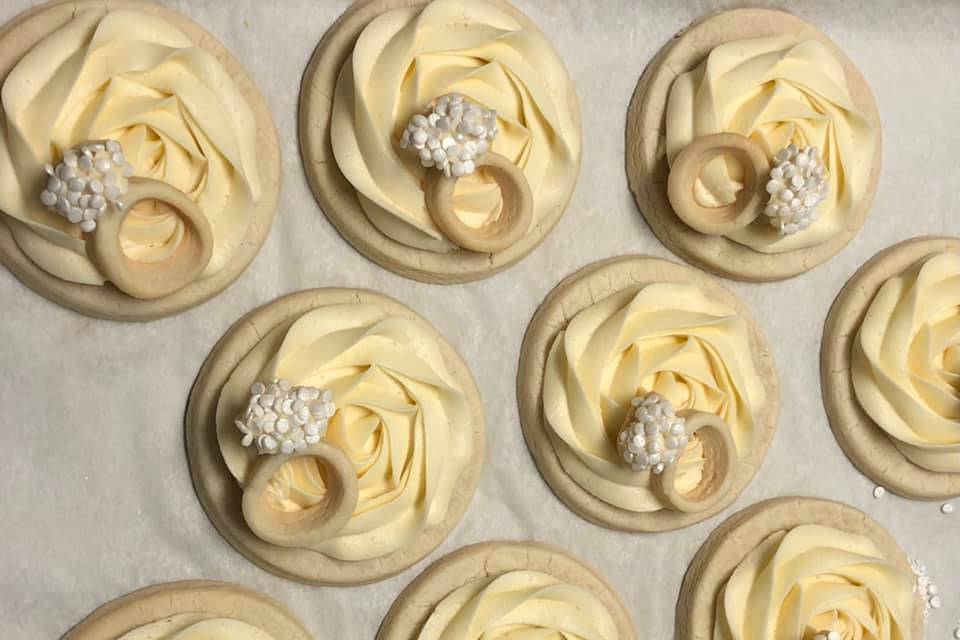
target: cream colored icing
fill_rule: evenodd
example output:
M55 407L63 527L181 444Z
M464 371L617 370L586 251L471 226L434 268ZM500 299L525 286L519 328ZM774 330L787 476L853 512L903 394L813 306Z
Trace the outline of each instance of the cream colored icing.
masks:
M160 17L131 10L94 8L82 11L40 41L12 68L0 91L5 126L0 131L0 206L20 248L40 267L55 276L76 283L103 285L104 277L87 257L78 228L42 206L38 197L45 184L44 163L58 163L62 151L86 141L113 138L119 141L137 176L165 181L193 198L211 223L215 252L203 275L210 276L224 268L246 235L261 188L256 161L256 124L253 114L233 80L213 54L196 46L184 33ZM131 258L147 262L161 260L174 253L184 233L184 225L174 211L145 202L135 208L123 223L120 243Z
M418 636L418 640L616 640L619 636L615 623L604 605L592 594L583 588L566 583L552 576L540 572L517 570L494 577L473 580L454 591L440 602L431 613Z
M730 239L764 253L776 253L816 246L847 230L868 187L878 133L851 100L844 67L824 44L811 40L800 40L788 34L727 42L715 47L701 65L677 78L670 90L666 116L666 152L669 163L695 138L722 132L742 134L760 145L770 157L790 143L817 146L829 173L830 192L818 208L821 216L804 232L781 237L763 216L745 228L726 236ZM722 206L733 202L742 186L743 170L734 159L719 155L704 168L695 187L695 196L702 206Z
M887 280L870 303L853 345L851 363L851 375L857 400L866 412L908 459L919 466L937 472L960 472L960 255L953 253L939 253L919 261L903 273Z
M218 406L218 440L227 466L242 485L248 476L257 453L243 447L233 419L244 407L253 381L284 378L295 386L311 386L331 390L337 411L330 421L325 440L338 445L355 464L360 491L356 512L339 535L313 548L341 560L363 560L383 556L412 542L428 527L443 521L453 493L474 452L473 417L465 395L448 366L433 334L413 320L389 314L373 304L324 305L272 330L243 358L222 390ZM271 483L270 492L282 510L293 510L315 505L325 498L325 484L316 462L306 457L287 462Z
M546 363L543 392L543 405L546 421L561 442L556 451L563 468L582 488L612 505L635 512L657 511L664 507L649 488L651 472L637 473L620 464L615 440L637 390L656 391L672 403L677 410L694 409L717 414L729 425L741 457L752 451L757 428L756 417L765 402L765 390L753 362L747 322L732 309L708 297L696 286L687 284L661 283L624 289L578 312L553 342ZM678 489L689 491L699 483L702 471L702 447L695 436L679 460Z
M246 623L231 618L220 618L200 613L185 613L176 615L138 627L121 636L116 640L274 640L273 636L262 630Z
M778 531L767 538L741 561L727 582L718 601L714 640L769 640L773 638L810 639L822 631L837 631L843 640L910 640L914 601L912 573L887 559L869 538L818 525L802 525L787 531Z
M574 106L568 101L573 89L561 61L543 34L527 29L507 12L484 0L435 0L424 6L402 7L382 13L363 30L337 81L331 121L331 139L337 165L355 189L363 210L380 232L405 245L441 253L456 249L441 233L426 210L422 182L426 172L415 154L399 148L400 134L410 118L434 98L457 92L483 106L497 111L499 134L491 148L520 166L535 195L534 224L564 205L578 169L580 141ZM497 185L479 171L458 181L454 208L468 225L478 227L499 215L501 202Z

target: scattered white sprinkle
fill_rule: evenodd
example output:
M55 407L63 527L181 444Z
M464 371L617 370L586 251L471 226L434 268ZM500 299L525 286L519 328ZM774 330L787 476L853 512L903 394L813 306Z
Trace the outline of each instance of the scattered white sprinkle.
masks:
M954 505L950 503L945 503L941 505L940 510L943 514L947 514L948 515L953 513L955 509Z
M881 486L876 486L873 491L873 497L876 499L881 499L886 493L886 489Z

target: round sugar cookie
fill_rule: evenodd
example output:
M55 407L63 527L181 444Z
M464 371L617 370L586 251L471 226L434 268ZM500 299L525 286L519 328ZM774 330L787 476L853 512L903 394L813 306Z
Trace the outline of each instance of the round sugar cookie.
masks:
M180 313L217 295L235 281L251 263L267 238L275 213L280 185L279 145L272 117L266 102L238 60L211 34L183 14L154 3L141 0L67 0L43 4L25 11L0 28L0 84L17 62L41 39L70 20L74 13L88 7L115 9L133 9L163 19L178 28L199 46L214 55L232 77L255 117L258 167L262 190L244 239L235 250L229 263L213 276L196 281L171 294L151 300L136 299L122 292L110 283L103 286L79 284L60 279L41 268L28 257L17 243L9 225L22 223L0 214L0 261L22 282L41 295L60 305L89 316L114 320L147 321Z
M137 628L181 614L205 614L244 622L269 634L275 640L312 640L311 636L298 620L281 604L265 596L234 584L198 580L159 584L135 591L101 606L65 634L62 640L114 640Z
M881 171L882 143L880 116L870 87L854 64L833 41L811 24L787 12L769 9L743 8L716 13L693 23L668 42L649 64L638 82L627 114L626 131L626 172L636 203L651 229L664 245L680 257L715 274L732 279L758 282L782 280L798 275L823 263L841 250L859 231L871 207ZM672 209L667 193L668 167L665 148L665 127L668 96L676 78L698 66L715 47L729 41L766 36L791 33L799 38L816 40L827 46L844 68L852 100L878 132L877 142L867 188L847 229L825 242L808 248L778 253L763 253L722 236L705 235L686 225Z
M517 387L521 426L528 447L541 473L553 491L565 504L582 517L596 524L610 528L636 532L666 531L686 527L711 517L728 507L749 483L759 469L775 432L779 407L777 376L774 361L762 332L742 302L708 275L696 269L664 260L641 256L623 256L588 265L560 282L547 296L532 319L524 338L520 358ZM694 284L712 298L734 309L748 326L754 365L764 385L766 397L761 414L756 417L757 433L754 450L736 463L732 488L728 494L710 509L695 513L666 510L642 513L630 511L613 505L588 492L569 475L561 464L557 451L562 442L545 421L542 402L545 366L550 348L558 334L578 312L622 289L661 282Z
M572 195L576 179L566 185L562 203L529 229L522 239L506 249L493 253L484 253L462 250L443 253L408 246L382 233L370 220L358 201L356 190L340 171L332 147L330 126L336 85L343 66L352 53L359 34L374 18L387 11L402 7L416 7L428 4L425 0L358 0L329 29L319 43L304 73L301 89L299 111L299 135L302 158L310 186L322 210L340 233L355 249L377 264L404 277L430 283L447 284L474 281L486 278L516 263L538 246L560 219ZM526 30L540 34L539 28L525 15L505 0L486 0L514 17ZM567 102L573 117L577 139L581 136L579 103L571 82ZM581 155L577 153L575 173L579 173Z
M904 497L927 500L945 499L960 496L960 473L935 472L919 466L904 456L887 435L862 408L855 394L851 374L851 360L852 346L868 309L878 291L888 279L905 271L924 258L934 253L947 252L960 253L960 239L947 237L919 237L898 244L879 253L864 264L848 281L835 300L826 319L821 348L821 392L830 425L841 448L858 469L877 483Z
M635 640L637 636L628 611L614 590L601 575L578 559L558 548L534 542L488 542L465 547L438 560L417 577L398 597L385 618L376 637L377 640L415 640L438 604L454 591L473 581L497 576L512 571L524 570L545 573L570 585L584 589L600 601L610 615L617 629L619 640Z
M886 559L894 562L912 575L912 571L906 555L887 531L866 514L848 505L828 500L799 497L781 497L758 503L735 514L713 531L692 560L683 580L676 608L676 640L690 640L713 637L716 620L716 608L721 593L732 573L750 552L775 532L807 524L816 524L867 537L875 543ZM920 639L923 635L923 601L918 592L913 597L915 601L911 625L913 638Z
M368 290L327 288L303 291L282 297L249 313L234 324L220 340L202 367L190 396L186 417L187 451L193 482L202 505L215 526L233 547L260 567L291 580L320 585L357 585L379 581L405 570L434 550L457 524L471 501L481 474L485 450L484 419L480 396L468 367L452 346L425 320L411 309L387 296ZM354 561L340 560L310 549L276 546L257 537L248 526L241 509L243 490L226 465L218 441L216 414L221 391L240 362L272 329L290 325L297 318L319 306L370 303L392 316L408 319L433 336L451 375L459 384L470 410L474 454L460 476L443 520L423 531L413 543L380 557Z

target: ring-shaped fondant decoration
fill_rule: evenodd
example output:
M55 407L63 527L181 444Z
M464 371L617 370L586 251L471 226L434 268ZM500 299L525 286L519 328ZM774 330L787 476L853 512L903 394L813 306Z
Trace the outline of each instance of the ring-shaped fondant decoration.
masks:
M244 490L242 504L244 518L254 533L261 538L278 546L293 547L315 544L325 541L341 531L353 514L358 498L358 487L355 469L350 460L340 448L325 441L321 441L304 450L288 455L260 455L251 474L251 478ZM326 488L326 495L324 501L307 509L292 511L284 511L276 507L268 496L268 485L286 462L298 457L309 457L314 459L321 469Z
M744 228L755 220L762 212L766 193L761 187L770 170L770 164L762 148L745 136L732 133L720 133L697 138L678 155L671 168L668 180L668 196L675 213L688 225L699 232L709 235L723 235ZM743 185L732 204L716 207L704 206L697 201L694 190L697 179L707 164L718 156L730 156L744 168Z
M212 257L214 241L210 224L198 205L181 191L159 180L130 177L124 212L114 211L100 219L96 229L92 233L86 234L88 255L116 287L131 296L140 299L156 299L172 294L200 277ZM183 237L176 250L165 259L154 262L135 261L126 255L121 245L120 234L124 219L138 202L152 200L168 205L178 212L184 223Z
M454 192L458 178L454 176L447 176L437 171L431 171L427 177L426 203L432 219L449 238L460 247L476 252L493 253L507 249L522 239L531 225L534 205L532 191L522 171L512 162L500 154L489 152L476 159L476 168L481 169L499 185L501 193L501 211L497 218L478 228L467 225L454 210Z
M733 485L737 460L736 444L728 425L716 415L700 411L683 411L678 414L686 420L687 435L698 437L704 452L704 463L701 480L692 491L682 492L676 485L678 465L674 464L666 466L662 473L651 475L651 488L667 507L676 511L686 513L699 513L715 507L730 491Z

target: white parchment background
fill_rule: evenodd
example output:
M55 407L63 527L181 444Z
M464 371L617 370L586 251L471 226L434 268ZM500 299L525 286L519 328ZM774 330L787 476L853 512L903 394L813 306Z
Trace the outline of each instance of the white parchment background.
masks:
M492 539L533 539L562 545L601 569L631 608L640 638L662 640L672 636L675 599L687 564L708 533L727 516L763 498L794 494L835 498L867 510L895 535L909 554L925 559L942 590L944 607L933 614L926 638L949 638L960 614L960 514L942 515L938 504L872 497L873 484L852 467L833 440L820 400L818 362L822 322L835 295L854 270L877 251L908 237L921 234L960 234L958 165L960 97L960 2L827 1L789 3L792 10L821 27L857 62L875 92L884 124L884 169L874 208L859 236L830 263L791 281L759 285L726 282L754 311L773 348L781 380L782 410L778 433L758 477L728 512L687 530L659 535L623 535L588 524L561 505L538 474L520 435L514 389L517 358L524 330L541 299L563 277L591 261L630 252L673 258L645 226L628 190L624 169L624 121L629 100L645 64L670 37L693 19L730 3L615 0L515 0L553 40L573 76L582 104L585 151L582 174L567 213L547 240L518 266L480 283L443 287L407 281L370 263L341 239L313 201L301 167L295 128L301 73L322 34L348 4L346 0L169 0L164 3L191 16L223 41L249 70L273 110L284 158L281 200L274 228L257 260L238 282L218 298L177 317L148 324L125 324L89 319L50 304L0 269L0 429L4 453L0 470L0 637L21 640L55 639L103 602L152 583L191 578L229 580L272 595L291 607L318 639L373 639L381 619L401 589L430 562L465 544ZM280 579L255 567L220 538L195 498L184 451L183 410L195 375L216 340L240 315L287 292L330 285L372 288L396 297L433 322L470 364L482 392L488 423L489 458L478 493L462 522L434 555L394 579L362 588L316 588ZM33 4L28 0L2 0L0 23Z

